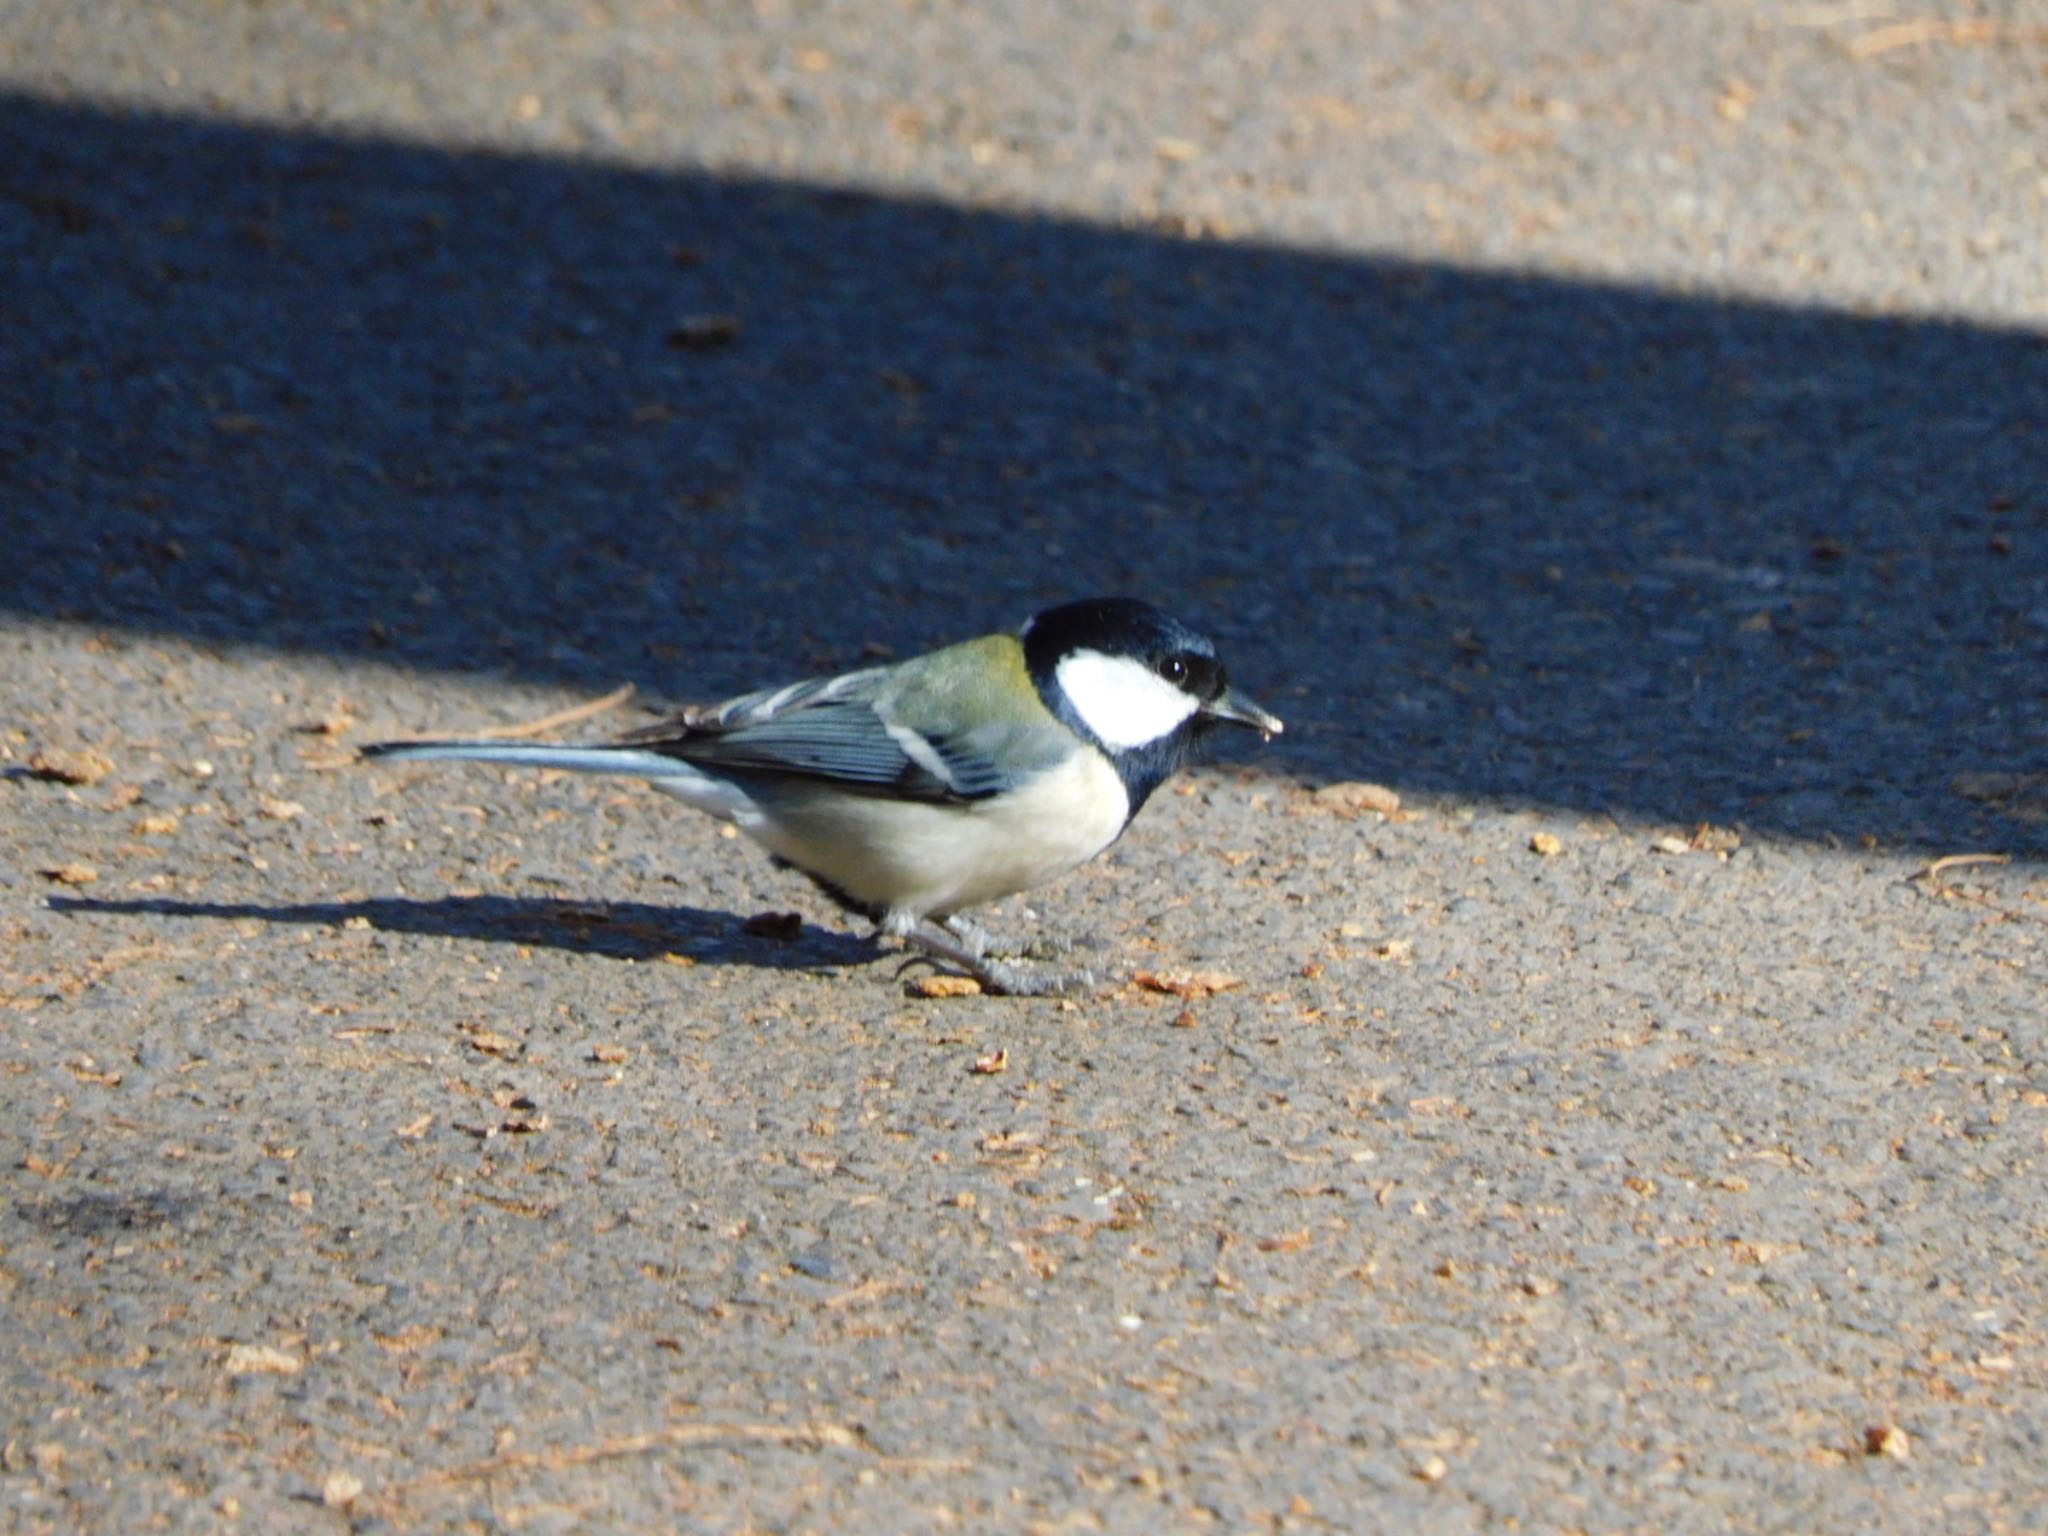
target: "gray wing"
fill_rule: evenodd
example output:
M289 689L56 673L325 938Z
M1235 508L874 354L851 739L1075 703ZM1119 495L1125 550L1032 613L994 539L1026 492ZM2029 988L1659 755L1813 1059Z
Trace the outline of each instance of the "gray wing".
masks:
M890 720L880 698L891 669L872 669L746 695L719 704L690 707L671 719L623 736L618 744L658 753L716 772L740 776L827 781L847 789L938 803L960 803L994 795L1014 780L997 759L1003 744L985 732L918 731Z

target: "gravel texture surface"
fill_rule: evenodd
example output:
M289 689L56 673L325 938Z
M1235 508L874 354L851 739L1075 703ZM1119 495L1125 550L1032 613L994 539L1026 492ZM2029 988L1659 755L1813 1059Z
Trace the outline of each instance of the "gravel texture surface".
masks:
M2041 1531L2048 1503L2048 19L2036 5L1077 3L0 4L0 1164L0 1527L12 1531ZM1105 970L1234 979L1188 998L1128 982L1079 1002L920 997L798 879L638 786L477 769L355 766L360 741L531 721L634 681L646 697L704 698L1011 624L1044 601L1106 589L1147 594L1205 628L1290 732L1164 792L1112 854L993 920L1097 937Z

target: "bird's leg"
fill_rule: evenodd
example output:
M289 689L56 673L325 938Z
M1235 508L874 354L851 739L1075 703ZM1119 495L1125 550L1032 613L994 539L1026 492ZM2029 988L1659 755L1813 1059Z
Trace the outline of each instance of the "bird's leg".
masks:
M989 936L971 924L966 925L972 938L963 936L951 918L942 923L925 920L903 932L904 942L972 977L991 993L1015 996L1047 996L1094 990L1099 983L1087 969L1046 971L987 953Z

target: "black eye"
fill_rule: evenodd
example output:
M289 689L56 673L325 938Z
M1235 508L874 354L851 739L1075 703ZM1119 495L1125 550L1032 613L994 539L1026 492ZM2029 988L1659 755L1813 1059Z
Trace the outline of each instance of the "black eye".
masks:
M1169 656L1160 660L1157 665L1157 671L1161 677L1177 686L1185 683L1188 676L1188 665L1180 656Z

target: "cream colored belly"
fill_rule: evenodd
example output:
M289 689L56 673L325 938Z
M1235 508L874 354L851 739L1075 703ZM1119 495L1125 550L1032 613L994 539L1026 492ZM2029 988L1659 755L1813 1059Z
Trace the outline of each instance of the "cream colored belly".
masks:
M771 851L827 881L853 899L885 913L885 926L900 932L925 915L942 916L1043 884L1093 857L1116 839L1128 818L1128 797L1114 769L1099 755L1088 751L1041 775L1011 794L965 805L943 806L851 795L799 813L777 806L775 818L737 816L736 823Z

